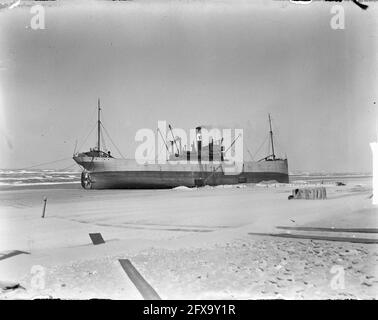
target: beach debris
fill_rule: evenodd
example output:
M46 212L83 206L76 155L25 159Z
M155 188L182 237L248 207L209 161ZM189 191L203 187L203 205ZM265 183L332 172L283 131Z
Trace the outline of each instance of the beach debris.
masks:
M3 291L14 290L21 289L26 290L25 288L18 283L14 282L6 282L0 281L0 289Z
M101 234L102 233L89 233L89 237L91 238L93 244L96 245L102 244L105 243L105 242Z
M361 283L363 284L362 285L370 287L372 286L372 283L369 281L365 281Z
M46 217L45 216L46 205L47 201L47 199L46 195L43 199L44 202L43 207L42 218Z
M292 190L292 194L288 198L289 200L294 199L313 199L311 200L320 199L326 199L327 197L326 192L326 188L324 187L317 187L315 188L297 188Z
M123 269L145 300L161 300L160 296L157 293L153 288L143 277L133 265L129 259L119 259L119 261Z
M0 260L2 260L21 254L29 254L29 252L27 252L16 250L11 250L13 251L0 252Z
M336 182L336 186L345 186L346 184L342 182Z

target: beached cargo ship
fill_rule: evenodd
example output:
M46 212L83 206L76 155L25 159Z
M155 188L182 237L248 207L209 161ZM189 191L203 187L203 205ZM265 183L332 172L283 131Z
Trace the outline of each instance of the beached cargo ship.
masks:
M109 153L101 150L100 138L102 125L100 116L101 108L98 102L97 139L96 147L87 152L75 153L73 159L84 169L81 176L81 183L84 189L141 188L171 188L181 186L192 187L208 185L214 186L219 185L228 185L244 183L255 183L272 180L286 184L289 180L287 159L281 159L275 156L272 127L269 115L271 154L257 161L244 161L238 164L232 163L225 157L227 149L223 145L223 139L218 141L210 140L207 146L202 146L201 138L197 138L196 145L192 146L191 150L183 150L176 145L176 150L172 149L176 141L171 141L172 151L165 163L140 163L134 159L116 158ZM228 169L233 165L238 166L237 173L230 174ZM197 137L201 137L201 127L196 128Z

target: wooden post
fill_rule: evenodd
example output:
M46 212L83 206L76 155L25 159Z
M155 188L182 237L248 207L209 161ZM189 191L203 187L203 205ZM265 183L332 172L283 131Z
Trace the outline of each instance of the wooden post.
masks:
M43 210L42 214L42 218L46 217L45 216L46 205L47 201L47 197L44 197L43 202L44 200Z

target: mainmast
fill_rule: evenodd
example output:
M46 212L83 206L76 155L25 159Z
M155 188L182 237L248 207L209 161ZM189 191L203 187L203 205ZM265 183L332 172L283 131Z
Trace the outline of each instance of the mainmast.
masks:
M268 115L269 120L270 132L270 136L272 151L272 155L274 161L275 159L274 145L273 140L273 133L271 123L271 117L269 113Z
M98 123L97 123L98 125L97 132L98 130L97 135L97 150L100 151L100 139L101 129L100 112L101 111L100 104L100 99L98 99Z

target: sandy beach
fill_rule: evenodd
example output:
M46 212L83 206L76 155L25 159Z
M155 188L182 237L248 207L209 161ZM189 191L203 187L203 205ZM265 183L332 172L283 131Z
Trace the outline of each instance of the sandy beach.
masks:
M371 203L371 178L353 179L344 181L346 186L338 186L332 181L326 181L328 200L287 200L295 184L268 184L209 187L194 189L180 188L169 190L82 190L78 184L25 188L15 187L0 191L0 282L16 282L22 287L0 291L2 299L27 298L80 298L143 299L120 265L117 259L129 259L142 275L163 299L373 299L378 297L377 244L371 244L304 239L296 239L250 234L255 233L292 233L276 227L378 228L377 209ZM378 239L378 233L303 231L295 231L299 234ZM100 232L106 243L96 246L92 244L88 234ZM36 270L42 270L43 281L36 285ZM43 197L47 197L46 217L42 220ZM334 287L334 276L341 271L343 279ZM7 258L15 250L23 252Z

